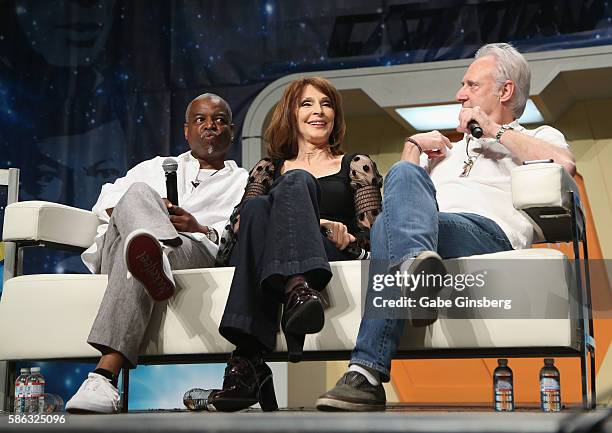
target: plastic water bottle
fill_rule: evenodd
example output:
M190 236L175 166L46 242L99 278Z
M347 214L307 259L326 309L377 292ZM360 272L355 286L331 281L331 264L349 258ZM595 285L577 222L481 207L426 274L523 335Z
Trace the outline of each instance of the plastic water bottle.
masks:
M540 387L541 409L545 412L559 412L561 408L560 379L560 374L558 369L554 365L554 359L546 358L544 361L544 365L540 371Z
M212 393L217 390L211 389L194 388L189 390L185 393L183 398L183 402L187 409L191 411L200 411L204 410L209 411L217 411L213 404L209 400Z
M62 412L64 407L64 402L60 395L45 393L44 396L44 413Z
M31 373L26 382L27 389L26 394L26 405L28 413L38 413L40 414L44 413L44 392L45 380L40 371L40 367L33 367L30 369Z
M27 380L30 373L30 368L20 368L20 375L16 378L15 385L15 396L14 413L20 415L26 413L26 394Z
M494 371L493 378L494 402L494 407L495 411L514 411L513 375L512 370L508 367L508 363L507 359L498 359L498 365Z

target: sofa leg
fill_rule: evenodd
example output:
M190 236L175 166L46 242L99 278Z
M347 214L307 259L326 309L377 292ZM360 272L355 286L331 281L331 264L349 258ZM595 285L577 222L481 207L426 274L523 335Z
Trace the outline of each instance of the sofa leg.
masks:
M590 364L590 380L591 384L590 391L591 405L591 409L595 409L597 404L596 395L596 372L595 367L596 363L594 350L589 350Z
M587 370L588 368L587 361L588 353L583 348L580 358L581 380L582 405L583 409L588 410L589 408L588 379L588 374Z
M129 368L122 368L122 400L121 413L128 413L129 389Z
M596 380L595 357L594 349L589 347L585 347L580 357L581 373L582 403L583 408L586 410L591 409L595 409L597 404L596 395Z
M14 400L14 388L16 377L16 361L5 361L4 381L4 398L3 405L0 406L5 412L10 413L14 410L13 406Z

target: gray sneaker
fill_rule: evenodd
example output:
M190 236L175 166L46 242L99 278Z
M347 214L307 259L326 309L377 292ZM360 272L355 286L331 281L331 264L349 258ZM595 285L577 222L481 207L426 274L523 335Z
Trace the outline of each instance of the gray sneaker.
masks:
M370 384L365 376L358 372L354 371L349 371L342 376L334 388L321 396L316 402L316 409L323 411L384 411L386 407L386 395L382 384L376 385Z

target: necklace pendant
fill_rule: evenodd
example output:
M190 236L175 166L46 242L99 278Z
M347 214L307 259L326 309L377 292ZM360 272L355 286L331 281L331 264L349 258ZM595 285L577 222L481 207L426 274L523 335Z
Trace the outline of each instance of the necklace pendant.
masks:
M474 164L474 160L472 158L468 158L468 160L466 161L464 161L464 165L462 171L462 172L459 177L468 177L471 170Z

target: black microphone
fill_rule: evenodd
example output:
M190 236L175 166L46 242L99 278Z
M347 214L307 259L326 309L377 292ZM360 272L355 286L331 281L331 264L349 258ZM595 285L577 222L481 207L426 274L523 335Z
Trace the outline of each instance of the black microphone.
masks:
M351 243L345 248L345 252L351 259L358 260L369 260L371 256L371 252L366 250L359 246L355 243ZM328 237L328 229L321 228L321 232L324 237Z
M356 245L349 245L345 250L348 255L353 259L358 260L369 260L371 255L370 251L367 251L360 247Z
M178 163L172 158L166 158L163 162L162 167L165 173L166 181L166 192L167 198L174 206L179 206L178 198L177 183L177 175Z
M474 120L471 120L468 124L468 129L469 129L472 136L477 139L481 138L483 134L483 131L479 124Z

